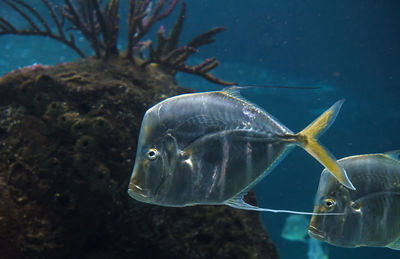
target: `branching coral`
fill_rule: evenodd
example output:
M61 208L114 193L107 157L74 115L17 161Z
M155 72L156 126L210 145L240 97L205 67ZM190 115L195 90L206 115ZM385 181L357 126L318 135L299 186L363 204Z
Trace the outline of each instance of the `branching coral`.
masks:
M21 29L17 28L5 19L0 16L0 35L10 34L23 35L33 35L44 36L49 37L61 42L74 50L79 56L84 57L84 53L76 46L74 38L72 32L67 36L63 30L64 20L64 15L57 15L55 9L48 0L41 0L46 6L49 11L51 17L53 21L57 28L57 32L54 32L51 27L46 20L42 18L40 14L32 7L28 4L20 0L1 0L4 2L21 15L22 18L29 24L28 28ZM39 24L31 17L34 17L38 20L40 24Z
M154 23L168 16L172 11L175 7L179 0L171 0L168 7L163 12L163 8L166 3L166 0L159 0L155 8L152 8L152 2L154 1L146 0L142 1L130 0L129 4L128 33L128 38L127 57L132 58L133 51L135 47L137 47L144 35L148 33L149 29L154 25Z
M105 9L101 11L99 0L77 0L79 8L76 8L70 0L65 0L65 5L63 11L63 16L69 20L74 26L73 28L81 31L85 38L90 42L92 47L95 51L97 57L106 56L106 57L113 54L118 54L117 46L118 24L118 12L119 0L112 0L107 4Z
M68 29L78 30L90 43L97 58L107 58L112 55L119 55L117 44L119 25L119 18L118 14L119 0L110 0L106 5L102 5L100 0L64 0L64 7L54 6L47 0L41 0L50 14L52 24L41 16L30 4L21 0L1 0L19 14L28 24L27 28L20 28L0 16L0 35L10 34L23 35L34 35L50 37L66 45L75 51L80 57L85 57L84 53L76 44L72 32L66 33ZM183 3L177 20L169 35L165 37L165 30L162 25L157 34L157 43L155 48L150 40L143 39L155 23L165 18L175 9L179 0L129 0L127 47L123 56L136 64L135 55L143 58L143 50L148 49L149 53L148 58L141 62L142 67L152 62L159 64L166 70L173 74L180 71L197 75L217 84L230 85L235 84L221 80L208 72L219 65L215 57L206 60L195 66L190 66L185 63L190 55L197 52L197 48L214 41L213 36L225 29L217 27L195 37L186 46L178 46L179 39L182 29L185 16L186 5ZM65 20L72 24L72 28L65 28Z
M223 81L208 72L219 65L215 57L205 60L201 63L195 66L190 66L185 63L189 56L197 52L198 47L214 42L213 36L226 29L222 27L217 27L199 35L191 40L186 46L178 47L179 37L181 33L186 10L186 6L183 2L180 13L174 26L167 37L165 35L165 30L162 26L157 34L157 45L154 50L151 43L149 44L150 52L149 59L143 64L145 65L152 62L163 64L167 68L172 69L172 73L180 71L201 76L206 79L214 83L225 85L231 85L235 83Z

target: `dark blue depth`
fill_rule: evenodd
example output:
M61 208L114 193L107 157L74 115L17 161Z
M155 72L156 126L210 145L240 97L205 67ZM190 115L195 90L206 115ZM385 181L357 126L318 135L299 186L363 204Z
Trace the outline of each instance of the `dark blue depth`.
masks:
M247 90L243 93L247 98L261 106L295 132L300 131L337 100L345 98L346 102L333 125L321 138L321 142L338 158L358 154L377 153L400 149L400 31L400 3L396 0L378 1L374 0L336 1L321 1L315 0L293 1L251 0L245 1L223 0L214 1L208 0L197 1L189 0L187 8L187 15L182 41L187 41L196 34L205 31L214 26L226 26L228 30L218 35L216 43L202 48L198 54L199 60L216 55L221 64L216 73L220 78L245 84L264 85L273 84L299 86L320 86L318 90L260 89ZM300 148L295 148L270 175L257 185L256 190L260 207L312 211L314 197L322 169L321 165ZM0 75L20 67L38 63L49 65L78 59L77 55L66 47L49 39L32 37L28 40L22 37L4 36L0 38ZM307 258L307 245L283 240L280 236L287 215L262 213L262 218L269 233L278 246L281 258ZM327 245L330 258L400 258L400 252L384 248L368 248L346 249ZM213 90L221 88L200 78L179 74L177 79L181 85L203 90ZM121 15L121 31L124 31L126 16L126 9ZM7 12L7 8L0 1L0 16ZM169 28L175 16L161 23ZM88 46L83 40L80 45L90 53ZM126 36L122 34L120 42L122 50ZM128 0L121 0L121 6L127 5Z

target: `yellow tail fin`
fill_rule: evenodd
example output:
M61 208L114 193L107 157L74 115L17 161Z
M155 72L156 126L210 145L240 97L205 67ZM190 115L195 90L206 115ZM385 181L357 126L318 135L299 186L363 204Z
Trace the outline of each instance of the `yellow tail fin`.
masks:
M299 145L303 148L323 165L334 175L337 180L345 186L350 189L355 190L355 188L349 179L343 167L339 165L336 161L335 157L317 141L317 138L332 124L336 117L344 101L344 100L338 101L303 130L295 135Z

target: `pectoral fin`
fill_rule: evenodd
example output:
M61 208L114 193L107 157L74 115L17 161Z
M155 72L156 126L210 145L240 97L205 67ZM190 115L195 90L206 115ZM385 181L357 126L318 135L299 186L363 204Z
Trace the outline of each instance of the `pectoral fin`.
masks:
M353 202L353 207L357 209L362 213L373 213L376 215L384 214L384 209L394 209L394 206L399 204L400 198L400 192L388 191L380 192L371 193L360 198Z
M269 139L271 142L276 140L271 139L271 137L263 132L258 132L250 130L244 129L235 129L231 130L223 130L210 133L202 136L196 139L183 149L190 155L195 150L199 150L200 147L204 149L205 145L208 150L210 143L216 143L219 141L226 141L230 140L230 147L234 149L234 142L231 140L238 140L256 142L264 142ZM242 147L237 147L240 148Z
M366 214L365 218L371 219L372 217L373 221L365 224L371 225L375 223L380 225L383 231L386 229L391 228L398 229L398 224L395 223L398 222L398 214L400 203L400 192L394 191L385 191L381 192L371 193L362 197L355 201L354 201L352 206L355 210L361 214ZM397 250L400 250L400 238L392 231L388 231L387 235L393 235L397 236L395 240L386 246L386 247Z

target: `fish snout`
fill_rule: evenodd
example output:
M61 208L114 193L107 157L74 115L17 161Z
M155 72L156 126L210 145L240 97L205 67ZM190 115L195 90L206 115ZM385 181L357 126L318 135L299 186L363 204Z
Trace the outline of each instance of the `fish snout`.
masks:
M129 195L133 198L139 201L146 202L148 202L149 198L148 192L144 189L137 185L131 182L129 185L128 192Z
M315 227L312 225L310 225L308 231L308 235L318 240L325 241L326 239L326 238L323 232L319 230Z
M148 189L143 188L137 184L137 178L136 180L135 174L133 174L130 181L128 188L128 193L131 197L135 199L143 202L147 202L149 199Z

